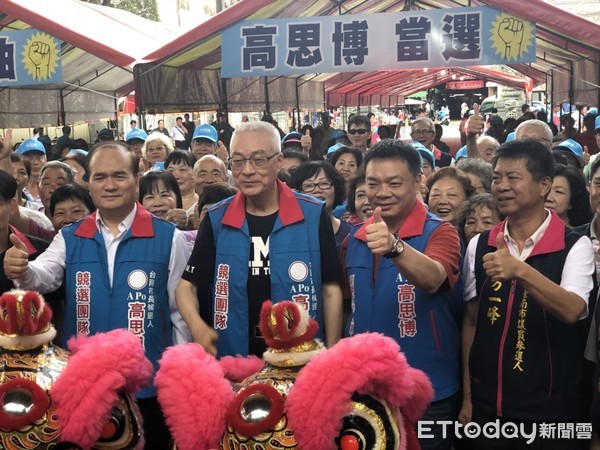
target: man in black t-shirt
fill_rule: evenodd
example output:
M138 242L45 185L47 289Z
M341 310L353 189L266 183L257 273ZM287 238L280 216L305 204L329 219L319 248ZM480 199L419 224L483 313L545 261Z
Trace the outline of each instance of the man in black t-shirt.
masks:
M239 127L233 135L231 143L233 176L240 191L236 196L212 208L201 225L193 252L176 293L178 307L195 340L213 354L250 354L261 355L266 346L257 328L261 305L267 298L275 302L287 299L302 303L323 326L326 345L332 345L340 339L342 322L341 269L337 255L332 227L322 203L310 197L294 193L276 179L283 160L278 133L273 126L262 122L250 122Z

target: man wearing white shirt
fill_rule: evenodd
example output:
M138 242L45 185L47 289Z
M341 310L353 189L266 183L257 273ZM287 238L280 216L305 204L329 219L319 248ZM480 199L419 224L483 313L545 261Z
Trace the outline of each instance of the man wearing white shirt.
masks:
M189 148L186 136L188 132L183 122L183 117L176 117L176 125L172 128L171 132L171 136L175 143L176 149L188 150Z
M26 260L23 245L16 237L10 239L14 246L7 253L4 261L5 273L21 288L37 290L43 293L55 289L64 281L67 293L64 332L65 340L76 334L90 334L118 328L126 328L140 337L148 357L157 370L159 360L165 348L173 344L189 341L191 337L177 309L174 297L174 291L183 272L189 253L185 239L173 225L152 216L136 201L138 194L138 160L126 147L114 142L97 145L89 154L87 160L90 194L98 210L82 221L62 229L37 263L30 263ZM138 403L143 416L146 443L154 448L168 448L170 437L156 399L156 390L152 384L138 394Z
M590 299L595 299L593 276L595 272L593 250L589 238L569 230L555 213L544 208L546 197L552 186L554 163L551 153L542 143L532 140L515 140L497 148L493 161L492 193L500 211L507 218L489 231L476 236L469 244L463 269L465 309L462 334L464 382L464 398L459 420L464 424L473 421L481 426L494 421L520 423L530 433L533 426L543 423L571 423L588 422L585 394L584 353L589 326ZM481 435L474 443L475 449L520 448L526 439L488 439ZM582 448L584 443L566 439L548 439L540 449Z

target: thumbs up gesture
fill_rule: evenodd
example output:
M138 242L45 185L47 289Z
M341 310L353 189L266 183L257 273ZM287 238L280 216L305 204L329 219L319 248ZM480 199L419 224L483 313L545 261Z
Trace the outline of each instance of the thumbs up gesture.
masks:
M479 105L474 102L473 107L474 114L467 120L467 135L476 135L482 133L485 125L485 121L483 117L479 114Z
M373 218L373 222L366 227L366 236L367 244L373 253L382 255L391 252L394 238L381 216L381 208L377 207L374 211Z
M312 139L310 135L310 130L307 129L304 136L301 137L301 146L304 150L308 149L309 151L312 146Z
M584 145L583 148L583 152L582 159L584 163L584 165L587 165L589 163L591 156L590 156L588 147Z
M22 277L27 272L28 266L28 253L27 248L23 242L14 234L10 234L9 239L13 246L6 251L4 259L4 272L9 279L17 279Z
M484 255L483 260L483 267L489 277L494 281L501 281L513 278L516 278L521 261L511 255L504 240L504 235L501 231L496 238L497 248L495 252Z
M217 157L225 162L229 159L229 155L228 151L224 144L220 139L217 143L217 146L215 154Z

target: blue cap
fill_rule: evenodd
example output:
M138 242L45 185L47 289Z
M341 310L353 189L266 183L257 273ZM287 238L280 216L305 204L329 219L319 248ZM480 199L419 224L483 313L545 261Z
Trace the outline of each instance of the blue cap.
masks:
M21 143L18 148L17 151L18 154L23 155L28 152L36 151L41 153L45 155L46 153L45 147L42 143L35 139L30 138Z
M338 139L342 137L347 137L346 132L343 130L339 130L335 129L331 132L330 136L330 140L333 139Z
M302 134L298 132L291 132L287 134L282 138L281 142L283 145L292 143L296 143L300 144L301 142Z
M581 145L577 142L572 139L566 139L556 146L552 148L553 152L555 150L564 151L568 151L572 153L576 156L581 159L583 156L583 149Z
M512 141L516 139L514 130L513 132L509 133L506 138L505 142L508 142Z
M87 156L89 152L82 149L71 149L68 154L82 154L83 156Z
M464 157L468 157L467 148L466 146L462 146L457 152L455 156L455 161L458 162L459 160L460 159Z
M435 158L433 153L422 144L418 141L414 141L410 143L420 154L422 159L423 158L427 158L432 168L435 168Z
M338 143L328 148L327 155L329 155L332 153L333 153L339 149L340 148L345 147L347 146L341 143Z
M203 139L207 139L216 144L218 140L218 135L216 129L212 126L208 124L203 124L195 128L192 140L203 138Z
M144 141L147 139L147 134L144 130L136 128L134 129L133 129L127 134L126 139L126 143L130 143L131 140L138 139Z
M600 129L600 116L597 116L595 120L595 130L593 131L598 132Z

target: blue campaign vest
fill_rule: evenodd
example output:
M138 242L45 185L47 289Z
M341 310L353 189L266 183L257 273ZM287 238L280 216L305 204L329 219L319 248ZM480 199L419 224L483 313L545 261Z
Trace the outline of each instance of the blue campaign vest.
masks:
M65 284L66 288L65 341L75 334L91 334L118 329L128 329L142 338L146 355L157 371L159 360L166 347L172 345L172 331L167 286L174 225L152 216L139 205L133 225L126 233L118 247L115 258L112 288L108 278L106 249L102 235L97 229L94 214L80 222L62 230L66 246L66 263ZM157 396L153 384L139 393L137 397L144 398Z
M269 238L269 250L271 285L271 299L274 303L285 300L291 300L303 303L309 308L310 315L318 321L321 331L323 326L322 312L321 262L319 235L319 226L323 203L311 197L293 192L286 187L279 185L280 193L280 210ZM215 283L213 287L213 325L220 335L217 346L219 356L234 355L247 355L249 346L247 281L249 258L251 246L248 227L244 212L239 210L244 204L239 195L223 201L213 206L208 212L212 226L216 251L215 268ZM229 208L237 208L237 214L242 214L236 226L224 224L223 219ZM288 219L290 209L298 208L292 220Z
M346 330L347 337L366 332L379 332L396 340L405 354L410 365L424 371L430 379L435 389L435 401L447 398L459 390L459 357L460 335L451 293L440 291L430 294L414 286L404 279L392 260L381 257L378 265L374 271L375 258L365 242L355 237L356 232L364 225L356 225L350 233L345 262L348 279L352 296L352 312ZM403 239L408 245L420 252L424 252L430 236L443 221L428 212L422 235Z

